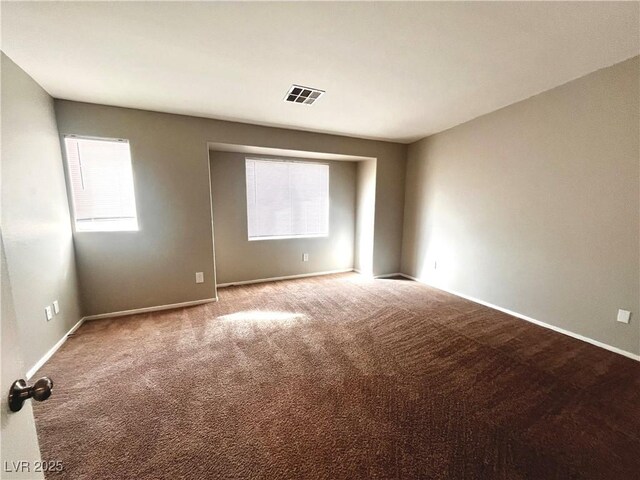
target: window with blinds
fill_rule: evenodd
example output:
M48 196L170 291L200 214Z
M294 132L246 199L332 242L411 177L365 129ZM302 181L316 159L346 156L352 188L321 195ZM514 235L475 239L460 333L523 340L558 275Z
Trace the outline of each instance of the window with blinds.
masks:
M99 139L69 136L64 138L68 171L68 175L73 202L73 209L76 231L136 231L138 228L129 142L125 140Z
M246 169L248 240L257 240L327 236L329 232L329 164L311 163L256 159L246 158Z

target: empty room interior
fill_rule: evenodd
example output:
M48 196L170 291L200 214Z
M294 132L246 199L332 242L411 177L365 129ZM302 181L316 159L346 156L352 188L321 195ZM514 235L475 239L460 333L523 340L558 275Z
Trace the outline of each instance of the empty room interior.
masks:
M640 2L61 2L1 1L1 361L1 477L25 479L609 479L638 479L640 470Z

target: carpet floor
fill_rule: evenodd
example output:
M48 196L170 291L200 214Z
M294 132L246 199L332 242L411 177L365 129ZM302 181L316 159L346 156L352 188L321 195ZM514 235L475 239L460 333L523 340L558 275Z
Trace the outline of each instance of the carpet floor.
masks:
M33 404L43 460L62 460L65 471L47 476L56 479L372 479L428 478L439 479L639 479L640 465L640 363L412 281L366 279L354 273L220 289L219 302L202 306L85 323L37 374L54 378L54 393L47 402Z

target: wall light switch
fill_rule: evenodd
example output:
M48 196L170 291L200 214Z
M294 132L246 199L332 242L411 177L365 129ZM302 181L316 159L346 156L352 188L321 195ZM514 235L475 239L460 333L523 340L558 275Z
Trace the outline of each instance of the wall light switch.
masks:
M630 320L631 312L626 310L618 309L617 321L623 323L628 324Z
M204 277L203 272L196 272L196 283L204 283Z
M46 320L49 321L53 318L52 306L46 306L45 309Z
M307 262L309 259L309 255L308 253L304 253L303 256L303 262Z
M60 313L60 309L58 300L57 300L53 302L53 308L54 312L56 315Z

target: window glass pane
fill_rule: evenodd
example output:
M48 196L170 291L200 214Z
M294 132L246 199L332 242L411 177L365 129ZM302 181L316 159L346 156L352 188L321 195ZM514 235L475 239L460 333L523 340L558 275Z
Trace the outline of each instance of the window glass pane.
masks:
M282 236L290 234L291 215L290 200L290 190L288 170L288 164L281 162L256 162L255 188L256 196L256 211L258 236Z
M308 236L327 236L329 223L329 166L324 164L246 159L248 237L252 239L282 238Z
M74 215L77 231L113 231L138 229L129 143L125 141L106 140L66 137L65 142L69 175L73 200Z

